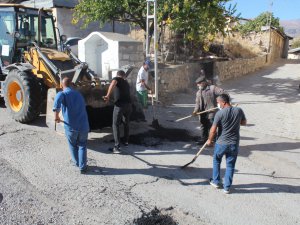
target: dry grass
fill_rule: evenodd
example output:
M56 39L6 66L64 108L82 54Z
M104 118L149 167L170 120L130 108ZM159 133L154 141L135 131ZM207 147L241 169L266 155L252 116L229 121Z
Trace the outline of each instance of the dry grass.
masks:
M252 58L257 56L261 54L262 51L260 47L249 40L243 38L239 35L235 35L234 37L230 37L224 38L224 47L226 55L231 58ZM215 42L219 43L223 43L223 38L218 37L215 41Z
M294 38L292 42L292 47L291 45L292 49L295 48L299 48L300 46L300 37L296 38Z
M242 38L239 34L235 33L233 38L232 36L223 39L221 36L216 38L214 42L215 43L219 45L222 45L224 41L224 52L226 56L233 59L238 58L253 58L261 54L262 50L258 43L256 43L250 39L248 38ZM142 30L138 30L132 29L129 35L131 37L137 40L144 42L145 40L145 32ZM168 29L166 29L164 38L164 42L167 43L171 43L174 37L172 37L172 32Z

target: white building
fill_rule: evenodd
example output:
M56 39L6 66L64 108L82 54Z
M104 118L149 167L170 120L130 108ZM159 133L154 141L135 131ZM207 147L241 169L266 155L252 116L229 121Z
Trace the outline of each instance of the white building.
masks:
M300 47L298 48L292 49L288 51L288 59L300 59Z
M95 22L91 23L86 29L81 29L82 23L75 24L77 25L72 24L72 14L73 14L72 10L78 2L78 0L28 0L30 1L25 1L20 4L32 7L38 8L42 8L52 9L53 14L56 18L56 26L59 30L61 35L65 35L68 37L79 37L84 38L92 32L97 31L114 32L124 34L128 34L130 31L130 25L127 23L121 23L115 22L114 26L110 23L105 24L103 28L100 28L99 23Z
M137 67L141 66L143 59L143 43L135 40L125 35L120 34L116 33L106 32L93 32L82 40L78 41L78 56L81 61L86 62L93 71L99 76L104 79L111 79L117 71L119 69L124 66L131 65Z

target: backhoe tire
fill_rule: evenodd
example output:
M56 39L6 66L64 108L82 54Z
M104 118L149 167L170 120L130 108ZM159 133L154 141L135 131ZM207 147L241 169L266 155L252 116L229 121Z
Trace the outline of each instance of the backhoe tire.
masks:
M4 85L4 96L5 104L12 118L17 121L23 123L28 123L32 121L38 117L40 113L40 111L42 100L41 86L38 81L34 75L27 71L21 71L14 69L9 72L6 78Z

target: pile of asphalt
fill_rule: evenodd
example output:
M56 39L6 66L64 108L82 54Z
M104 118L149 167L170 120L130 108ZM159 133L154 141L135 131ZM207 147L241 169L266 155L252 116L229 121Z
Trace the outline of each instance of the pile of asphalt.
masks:
M190 134L188 130L176 128L165 128L161 126L159 126L159 127L153 130L149 130L146 132L133 135L130 136L129 141L131 144L142 145L147 147L152 146L156 146L161 145L164 141L179 142L187 142L194 141L195 137Z
M141 217L134 219L133 224L136 225L177 225L178 223L169 215L162 214L160 210L159 211L156 207L150 212L146 213L144 212L141 216Z

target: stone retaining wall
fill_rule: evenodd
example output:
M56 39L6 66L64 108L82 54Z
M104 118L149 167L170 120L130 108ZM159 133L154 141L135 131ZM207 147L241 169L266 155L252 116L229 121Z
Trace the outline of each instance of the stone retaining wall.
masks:
M264 46L268 46L270 40L270 52L268 55L260 56L254 58L248 59L237 59L230 61L215 62L214 69L214 77L221 81L222 81L238 77L243 76L249 73L254 72L258 70L267 65L271 64L282 57L284 46L284 39L276 30L272 30L271 34L271 38L269 41L269 33L263 33L258 35L258 37L255 37L259 43L263 43Z
M269 63L267 61L267 56L265 55L266 56L261 56L249 59L238 59L230 61L215 62L214 67L214 77L220 81L224 81L230 79L242 76L244 75L258 70Z
M214 81L223 81L240 77L258 70L265 66L269 65L280 58L281 58L283 46L284 42L282 37L276 32L272 30L271 47L271 52L267 55L259 56L254 58L248 59L238 59L230 61L220 61L214 62L213 74L208 74L207 78L214 79ZM204 68L205 68L204 63L198 62L196 63L189 63L181 65L174 65L160 68L158 72L159 76L159 99L162 103L167 104L171 102L174 95L173 93L194 91L196 88L194 82L199 75L199 71ZM131 79L131 84L135 86L136 74L138 70L137 68L133 73ZM150 86L154 89L154 79L150 76ZM264 34L266 35L261 35L268 41L268 34Z
M174 93L183 92L189 92L193 88L195 88L194 82L199 75L199 72L201 68L201 63L188 63L183 65L174 65L160 69L159 70L159 99L162 103L167 104L173 99ZM152 86L154 87L154 79L151 79Z

